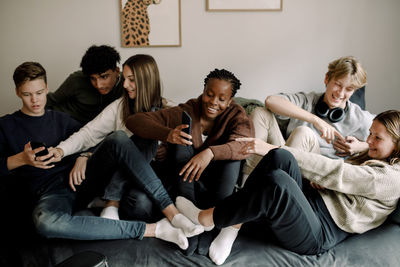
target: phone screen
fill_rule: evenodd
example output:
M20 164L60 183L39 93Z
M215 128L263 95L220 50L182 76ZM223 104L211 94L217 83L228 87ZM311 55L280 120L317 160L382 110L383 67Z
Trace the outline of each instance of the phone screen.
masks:
M42 142L30 141L32 149L35 149L41 147L45 147L45 149L35 154L36 157L38 157L46 155L49 153L45 143Z
M182 114L182 124L185 124L190 126L187 128L182 129L182 131L183 131L188 134L191 135L191 132L192 120L189 114L185 111L183 111Z

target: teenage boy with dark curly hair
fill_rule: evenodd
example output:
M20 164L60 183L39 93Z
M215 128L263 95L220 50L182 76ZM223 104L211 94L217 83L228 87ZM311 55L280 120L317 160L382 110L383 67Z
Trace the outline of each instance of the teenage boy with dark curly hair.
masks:
M83 71L77 71L69 75L69 76L56 91L48 94L46 108L52 109L70 114L73 118L82 123L85 124L91 120L97 115L108 105L115 100L122 96L123 88L122 78L120 74L120 70L117 65L120 61L120 55L114 48L106 45L96 46L94 45L88 48L82 59L80 65Z

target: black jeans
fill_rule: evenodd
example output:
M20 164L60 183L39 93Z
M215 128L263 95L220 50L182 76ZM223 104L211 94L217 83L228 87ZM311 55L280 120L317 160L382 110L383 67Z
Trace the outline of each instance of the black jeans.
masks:
M284 149L276 149L269 152L260 162L250 175L243 188L238 192L226 198L216 205L213 216L215 225L220 228L236 224L254 221L259 221L258 225L269 228L274 234L281 245L287 249L300 254L318 254L332 247L346 238L349 234L340 229L335 223L331 217L320 195L316 190L304 193L303 188L301 172L293 155Z
M190 184L188 181L183 181L183 175L179 177L179 173L183 167L195 154L195 152L192 146L188 146L176 145L174 157L176 163L175 166L175 179L177 183L177 187L178 191L177 194L185 197L193 202L200 208L208 208L214 206L218 201L223 199L232 194L233 192L239 176L241 161L225 160L211 161L201 175L199 180L197 182L193 180Z
M208 208L215 205L216 202L232 194L239 175L240 167L240 161L212 161L203 173L199 181L190 183L184 182L178 174L181 169L194 155L194 149L190 146L170 145L168 149L168 156L165 162L159 164L152 164L156 167L155 171L172 199L178 195L184 196L196 203L199 207ZM120 210L121 218L132 220L139 219L149 222L153 222L159 220L163 215L144 192L131 187L125 193L120 204Z

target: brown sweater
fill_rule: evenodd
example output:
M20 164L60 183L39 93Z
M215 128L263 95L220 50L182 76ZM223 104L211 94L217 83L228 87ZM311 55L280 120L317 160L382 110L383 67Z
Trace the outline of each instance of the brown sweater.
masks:
M207 148L211 149L214 155L214 160L241 160L246 157L239 152L244 143L235 141L235 138L244 137L254 137L254 129L251 121L246 114L244 109L233 101L227 109L216 118L213 127L204 143L201 136L202 135L200 122L200 118L202 111L202 104L201 95L196 99L190 99L185 103L178 106L153 112L146 112L134 114L127 119L126 127L133 133L144 138L159 140L166 142L169 132L177 126L182 124L182 110L184 110L192 117L192 140L195 150L201 151Z

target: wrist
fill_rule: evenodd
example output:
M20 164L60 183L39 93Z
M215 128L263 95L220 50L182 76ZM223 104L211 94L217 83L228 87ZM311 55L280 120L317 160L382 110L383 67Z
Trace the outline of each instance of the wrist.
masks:
M64 152L62 148L58 147L56 147L56 149L60 155L60 158L63 158L64 156Z
M210 157L210 161L211 160L214 158L214 154L212 150L209 148L207 148L209 157Z

